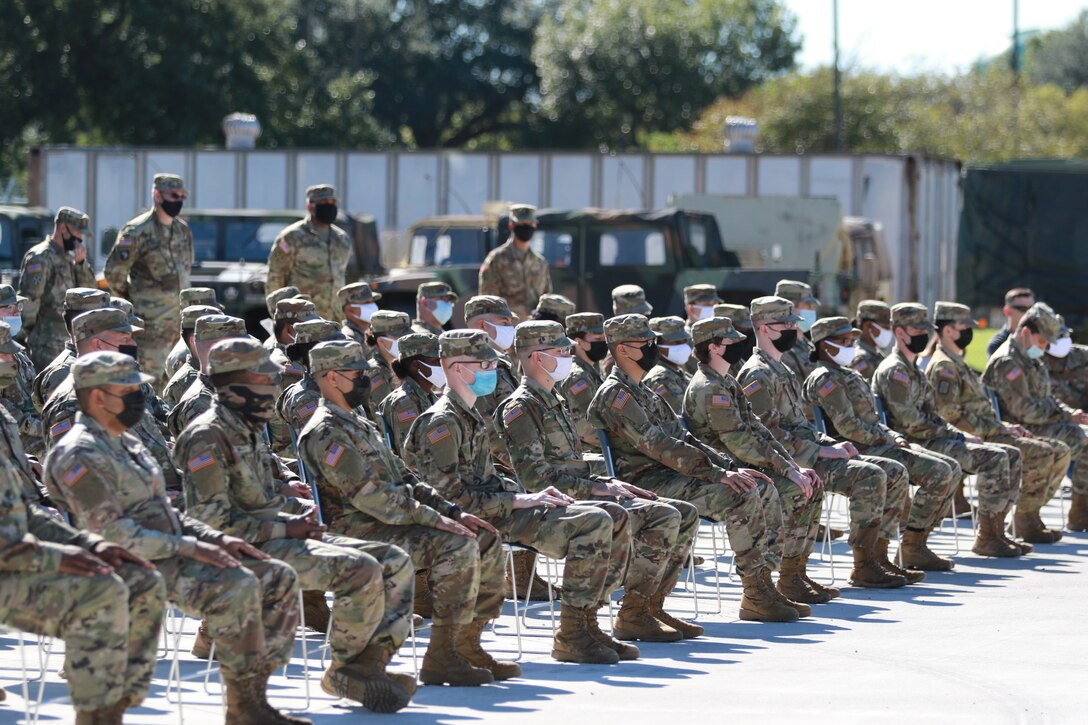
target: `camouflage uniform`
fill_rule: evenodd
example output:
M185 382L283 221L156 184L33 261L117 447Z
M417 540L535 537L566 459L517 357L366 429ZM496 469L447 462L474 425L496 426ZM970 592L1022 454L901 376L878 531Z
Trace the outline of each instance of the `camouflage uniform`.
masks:
M77 264L68 253L50 236L27 251L22 259L19 277L19 294L26 298L22 308L23 332L35 369L42 370L63 350L67 335L63 314L66 291L76 287L95 288L95 274L89 259ZM63 206L57 213L57 222L69 225L83 233L90 232L90 221L86 214Z
M522 251L515 246L515 240L512 235L505 243L488 253L479 270L478 281L479 294L504 298L514 313L522 319L528 319L531 311L536 305L541 295L552 292L552 283L547 260L529 248ZM509 216L513 224L535 222L535 208L529 205L511 205Z
M977 473L980 510L984 515L1003 514L1015 499L1019 489L1019 455L1014 464L1003 446L969 443L964 438L964 434L942 418L937 411L934 391L927 378L897 347L879 366L874 376L873 390L884 399L889 425L932 452L954 459L964 472ZM926 307L913 303L901 303L892 308L892 320L895 327L930 327ZM1015 465L1017 470L1011 470L1009 465Z
M49 396L67 375L71 364L76 356L76 349L67 327L64 348L43 370L39 368L33 384L31 395L33 404L40 412ZM102 290L87 288L73 288L65 293L64 311L69 317L69 324L78 313L110 307L110 296Z
M187 512L201 521L243 539L290 565L297 574L300 587L307 591L333 591L335 606L330 626L330 643L333 661L341 665L353 662L372 640L396 650L408 635L412 596L412 572L407 555L395 546L327 534L319 539L298 539L287 536L287 524L308 515L287 513L299 509L299 502L289 502L279 491L280 485L271 466L272 454L260 431L233 410L239 403L228 390L213 402L211 408L193 421L176 440L175 457L183 473ZM218 342L209 355L209 375L246 370L263 374L277 374L280 368L269 360L267 353L257 342L243 338Z
M163 400L171 406L176 405L181 396L197 376L198 363L192 356L184 338L194 335L196 322L201 316L221 315L221 309L210 305L189 305L183 308L181 315L181 339L178 343L182 346L183 354L176 357L173 365L169 357L166 366L166 374L170 377L163 389L162 396ZM189 288L183 292L190 292L193 288Z
M617 316L629 314L640 314L648 318L652 315L653 307L647 302L644 289L637 285L627 284L615 287L611 292L613 315ZM607 375L614 364L610 353L600 364L602 375Z
M453 304L458 300L458 296L449 285L443 282L427 282L419 285L417 292L417 313L420 304L427 300L436 299L445 300ZM413 319L411 327L413 332L422 333L427 333L437 336L443 332L443 328L417 318Z
M782 355L781 362L793 372L799 381L804 381L817 365L812 359L815 348L807 332L798 335L797 340L793 347ZM796 306L800 302L813 304L819 306L820 302L813 294L811 286L803 282L788 280L780 280L776 286L775 295L788 300Z
M195 370L190 383L179 395L178 399L169 412L167 418L167 428L171 437L177 437L186 426L201 413L210 408L210 382L199 370ZM239 318L223 315L208 315L199 318L194 325L194 347L199 343L207 343L232 337L242 337L246 335L244 321Z
M352 252L352 244L347 234L337 226L331 224L324 230L318 230L309 216L283 229L270 249L266 287L273 290L291 285L311 297L320 316L338 322L342 320L342 310L337 305L337 292L345 283L345 271ZM316 185L307 189L307 201L311 203L336 197L336 193L331 185Z
M304 370L300 381L286 388L280 396L276 408L278 418L293 429L296 434L300 433L310 416L315 412L320 395L317 385L305 367L300 365ZM323 341L344 339L340 325L327 320L314 320L297 323L295 329L296 334L295 345L312 347ZM290 430L286 430L286 442L293 455L297 455L294 451ZM299 355L292 353L297 359ZM271 430L272 421L269 424Z
M298 621L296 576L291 568L279 561L243 559L244 567L223 569L191 559L198 540L215 545L223 534L177 511L167 502L161 470L140 443L127 433L115 438L84 412L78 415L73 429L58 442L45 463L45 483L52 497L81 525L153 562L166 584L167 599L188 613L206 618L217 645L223 675L236 679L253 676L288 662ZM116 353L98 352L78 361L72 370L78 387L93 387L105 384L131 384L148 376L137 376L134 362ZM154 649L159 633L158 620L143 624Z
M1088 408L1088 346L1080 345L1073 345L1066 357L1061 358L1048 354L1043 357L1051 383L1053 392L1056 397L1071 408L1080 409Z
M189 286L189 277L194 258L192 233L187 224L179 218L174 218L168 226L160 223L153 208L126 223L121 229L105 263L105 277L113 293L131 300L138 315L145 320L147 327L140 348L141 370L157 379L164 377L166 357L174 341L174 332L181 310L179 292ZM184 189L181 177L158 173L154 180L155 190Z
M884 358L885 354L859 337L855 345L857 351L854 360L851 365L852 369L861 374L867 383L871 385L873 376L880 363ZM891 329L891 309L885 302L878 300L862 300L857 307L855 323L859 328L866 321L874 322L886 329Z
M421 413L435 403L438 395L426 391L420 383L409 375L402 381L401 385L379 402L377 410L382 419L382 435L388 430L390 446L395 454L401 455L404 444L411 426ZM439 358L438 338L428 333L412 333L400 338L400 359L404 359L418 356L430 358Z
M564 325L567 316L575 313L577 308L574 302L563 295L549 293L541 295L531 315L533 320L552 320Z
M597 365L590 363L575 354L570 374L556 385L555 392L564 399L574 419L583 450L600 453L600 446L596 431L588 422L587 415L590 402L603 382L603 378ZM577 313L568 317L566 330L569 337L579 333L604 334L604 317L597 313Z
M381 294L373 291L367 282L359 282L346 285L340 288L337 294L337 300L341 310L348 305L366 306L376 312L377 303L382 298ZM369 318L366 322L366 328L360 327L354 322L350 321L345 315L342 325L342 331L346 339L352 340L360 344L366 353L370 352L366 339L369 328Z
M393 373L390 365L382 356L377 343L371 348L370 367L366 373L370 381L370 395L374 408L401 383ZM371 319L371 334L375 340L380 337L387 337L396 340L411 333L410 321L407 313L391 311L378 311Z
M32 391L35 374L33 364L22 346L12 340L11 329L6 323L0 322L0 352L7 352L13 356L10 373L0 376L0 405L16 420L19 435L23 446L29 455L44 455L40 414L32 399ZM16 305L18 300L11 285L1 285L0 290L0 306Z
M739 362L734 366L738 370L748 358L755 346L755 338L749 308L745 306L726 303L714 305L713 317L726 317L730 319L734 327L743 334L747 336L747 340L734 344L741 345L744 351Z
M181 289L179 296L182 320L179 338L171 349L167 356L165 366L165 377L169 380L185 362L192 363L191 353L185 339L187 333L191 334L193 330L192 322L196 322L194 317L189 319L190 324L186 325L185 310L190 307L211 308L210 314L222 314L222 308L218 306L214 289L203 287Z
M630 539L612 542L613 521L605 511L587 506L512 508L519 489L517 482L497 474L492 462L489 442L492 426L454 391L448 389L435 404L422 414L411 428L405 447L406 462L446 499L495 525L505 541L521 544L553 558L564 558L562 603L581 608L601 605L612 591L605 591L606 582L622 579L622 571L615 571L610 560L613 548L630 546ZM499 540L486 532L477 538L481 559L479 592L476 609L479 618L492 619L500 615L503 598L504 563ZM466 355L483 361L496 357L485 332L460 330L440 335L442 358Z
M644 387L664 399L676 414L680 415L682 410L684 395L690 381L690 376L683 367L668 360L662 355L658 363L640 382ZM659 317L650 320L650 329L657 334L660 341L665 342L691 345L691 337L685 328L683 321L678 317Z

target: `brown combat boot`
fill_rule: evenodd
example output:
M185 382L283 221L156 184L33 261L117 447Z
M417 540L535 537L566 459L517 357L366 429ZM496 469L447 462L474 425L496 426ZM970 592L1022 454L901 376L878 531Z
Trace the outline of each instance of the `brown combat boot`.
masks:
M615 621L613 634L616 639L627 641L636 640L647 642L671 642L683 639L683 634L654 617L649 610L649 599L632 592L625 592L620 609Z
M1003 516L996 514L985 514L980 516L978 534L976 541L971 550L979 556L1008 558L1020 556L1020 549L1014 544L1005 541L1002 536L1004 523Z
M387 677L397 683L407 692L409 697L414 696L417 688L417 682L414 676L402 673L388 672L388 665L395 653L394 649L388 646L371 644L364 649L351 663L355 668L359 669L368 676L382 676Z
M664 603L666 596L666 592L660 591L649 598L649 605L648 610L651 616L680 633L684 639L688 639L698 637L704 633L704 628L698 624L678 619L664 610Z
M619 654L612 649L596 641L586 627L586 611L594 611L593 607L580 608L563 603L561 610L560 626L554 637L552 655L554 659L565 662L601 664L615 664L619 662Z
M1005 523L1012 508L1010 505L1000 516L1000 526L997 533L1004 542L1017 548L1022 556L1034 552L1034 546L1030 543L1016 540L1010 535L1011 531L1007 531ZM1008 528L1012 529L1011 523Z
M396 712L408 704L411 696L405 689L382 672L367 671L353 664L342 664L332 663L323 675L321 682L322 690L330 696L354 700L373 712L384 713Z
M1033 544L1051 544L1060 541L1062 537L1062 532L1057 530L1047 528L1044 524L1038 510L1032 512L1017 510L1013 517L1015 534L1025 542Z
M478 686L494 682L494 677L488 669L474 666L464 659L456 650L455 643L457 625L433 624L430 631L430 641L421 666L419 675L422 682L429 685Z
M591 607L584 610L586 622L586 628L595 641L615 651L621 661L629 661L638 659L641 651L634 645L621 642L602 631L599 626L597 611L602 604L597 607Z
M559 601L561 597L561 588L553 586L539 577L536 573L535 563L536 557L535 553L523 550L516 550L513 555L513 566L517 584L518 592L517 598L521 601L525 601L527 591L532 587L528 601L549 601L549 588L551 592L551 600ZM506 568L505 599L514 599L513 583L510 568Z
M804 565L801 571L801 576L808 585L819 594L828 596L832 600L841 596L841 590L832 586L827 586L813 580L807 573L807 562L814 548L815 540L809 542L803 558Z
M205 660L209 659L211 654L213 641L208 630L207 620L201 620L198 631L194 639L194 643L191 650L191 654L198 659Z
M880 537L874 547L874 556L878 564L887 571L895 575L903 577L909 584L915 584L925 580L925 573L921 571L913 569L903 568L897 565L894 560L890 559L888 555L889 539Z
M837 540L841 538L846 534L842 529L833 528L827 529L822 523L818 527L815 539L822 542L828 535L828 531L830 531L830 540Z
M415 585L413 605L413 613L421 617L428 619L432 618L433 614L433 609L432 594L430 590L427 571L417 571L415 577Z
M954 567L954 562L950 559L938 556L928 548L927 541L929 533L925 531L917 531L908 529L902 533L900 548L903 564L906 568L927 571L951 571Z
M489 620L485 618L478 618L458 629L455 645L459 654L473 666L485 668L490 671L496 681L505 680L520 676L522 672L520 667L516 662L497 660L483 649L480 642L481 635Z
M819 591L809 584L805 571L807 556L803 554L795 557L786 557L782 559L777 589L782 595L793 601L811 604L825 603L831 600L831 594Z
M267 690L269 679L277 667L273 665L267 665L258 672L254 685L256 692L260 694L260 702L264 712L269 718L269 722L279 723L283 725L313 725L309 719L294 716L283 713L274 708L267 700Z
M762 571L742 576L743 595L740 602L739 619L746 621L777 622L791 622L797 620L799 616L798 611L792 607L781 602L770 585L768 579L763 576Z
M1080 532L1088 531L1088 494L1078 494L1074 492L1072 496L1071 506L1069 512L1067 525L1069 530Z
M897 588L907 585L907 578L892 573L884 569L876 559L873 549L861 546L853 546L853 553L854 565L850 578L851 584L856 587L867 588Z
M122 717L125 709L122 699L122 704L117 704L107 707L94 710L80 710L76 711L75 725L123 725ZM0 702L7 696L0 696Z
M777 601L794 609L800 618L810 617L812 613L812 609L809 605L791 600L780 593L773 582L770 568L765 568L761 570L761 575L768 589Z
M331 614L323 591L304 591L302 612L303 620L307 628L323 633L327 633Z
M223 677L226 703L225 721L231 725L295 725L312 723L309 719L287 717L267 703L265 686L267 681L266 676L253 675L243 678Z

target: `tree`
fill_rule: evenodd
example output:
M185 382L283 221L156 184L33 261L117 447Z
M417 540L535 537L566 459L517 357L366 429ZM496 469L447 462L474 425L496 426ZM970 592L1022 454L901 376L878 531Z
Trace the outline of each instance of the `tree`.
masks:
M1068 92L1088 85L1088 11L1082 11L1077 19L1064 28L1045 33L1032 39L1028 48L1026 69L1028 77L1032 83L1037 85L1054 84Z

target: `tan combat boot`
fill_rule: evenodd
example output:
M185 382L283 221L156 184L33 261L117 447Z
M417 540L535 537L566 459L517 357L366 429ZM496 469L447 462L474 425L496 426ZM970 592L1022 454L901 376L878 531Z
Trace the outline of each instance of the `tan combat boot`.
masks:
M900 548L903 564L906 568L927 571L951 571L954 567L954 562L950 559L944 558L937 555L928 548L927 541L929 535L927 531L917 531L908 529L902 533Z
M779 622L789 622L796 621L799 615L796 609L780 601L761 572L755 572L742 577L743 594L740 602L739 619L746 621Z
M638 659L641 651L634 645L621 642L602 631L599 626L597 611L604 604L597 607L590 607L585 609L586 628L595 641L615 651L621 661L629 661Z
M688 639L698 637L704 633L704 628L698 624L678 619L664 610L664 603L666 596L666 592L660 591L649 598L649 605L648 610L651 616L680 633L684 639Z
M224 675L223 682L225 691L226 707L225 722L231 725L308 725L312 722L308 719L288 717L279 712L266 701L266 689L267 675L255 674L244 678L228 677Z
M903 568L897 565L894 560L890 559L888 555L889 539L880 537L874 547L874 556L878 564L887 571L891 573L904 578L908 584L915 584L925 580L925 573L921 571L913 569Z
M327 633L329 624L331 613L325 598L325 593L320 591L303 591L303 600L302 616L307 628L323 633Z
M459 628L456 634L455 645L459 654L473 666L485 668L490 671L496 681L505 680L520 676L522 672L520 666L515 662L497 660L483 649L480 642L483 630L487 625L489 620L485 618L477 618L470 623Z
M125 708L123 699L121 703L107 707L94 710L82 710L76 711L75 725L123 725L122 719Z
M417 571L415 578L415 585L413 605L413 613L421 617L428 619L432 618L433 612L432 594L430 590L427 571Z
M267 691L269 679L277 668L273 665L266 665L259 671L254 684L255 690L259 696L259 701L264 713L269 717L269 722L279 723L283 725L313 725L309 719L294 716L283 713L274 708L267 700Z
M513 553L513 567L518 590L517 599L524 602L531 583L532 590L528 601L549 601L549 588L551 591L551 601L559 601L561 597L561 589L553 586L539 577L536 573L536 554L530 551L518 550ZM514 599L513 583L509 565L506 570L505 591L505 599Z
M1030 543L1016 540L1010 536L1010 532L1006 530L1006 522L1008 515L1012 508L1010 505L1000 516L1000 526L996 532L1004 542L1017 548L1022 556L1034 552L1034 546Z
M655 618L649 611L649 599L632 592L625 592L619 613L616 618L613 633L616 639L627 641L636 640L647 642L671 642L680 640L684 638L680 632Z
M367 647L353 660L351 664L362 671L368 676L384 676L394 681L406 691L410 697L414 696L417 688L417 682L414 676L402 673L388 672L388 665L396 651L392 647L381 645L372 644Z
M1036 544L1049 544L1059 542L1063 536L1061 531L1047 528L1044 524L1038 511L1022 511L1018 509L1014 515L1015 534L1025 542Z
M210 635L208 628L207 620L202 620L199 625L198 629L191 652L194 657L203 660L208 660L211 654L213 641Z
M841 596L841 590L835 587L824 585L812 579L807 572L807 562L813 551L815 540L809 542L804 555L801 576L808 585L819 594L828 596L832 600Z
M897 588L907 585L907 579L884 569L876 559L873 549L861 546L853 546L853 553L854 565L850 578L851 584L856 587L867 588Z
M980 516L978 534L976 541L971 550L979 556L1008 558L1020 556L1020 549L1014 544L1006 542L1002 537L1003 521L1003 516L995 514L984 514Z
M603 664L615 664L619 662L619 654L612 649L596 641L586 627L586 610L595 611L592 607L579 608L563 603L561 610L560 626L554 638L552 656L556 660L564 662Z
M809 584L805 571L807 555L801 555L793 557L784 557L781 563L779 580L777 586L778 591L784 596L793 601L812 604L826 603L832 599L830 594L819 591Z
M396 712L408 704L411 696L405 689L381 672L368 671L353 664L344 664L332 663L323 675L321 682L322 691L332 696L354 700L373 712L384 713Z
M793 601L781 594L776 587L772 579L770 568L765 568L761 570L761 576L768 589L777 601L794 609L800 618L810 617L812 613L812 608L807 604Z
M455 647L456 625L435 624L431 627L429 645L423 660L419 675L422 682L429 685L478 686L494 682L494 677L488 669L473 666L458 653Z
M1067 525L1069 530L1080 532L1088 531L1088 494L1078 494L1074 492L1072 496L1071 506L1069 512Z

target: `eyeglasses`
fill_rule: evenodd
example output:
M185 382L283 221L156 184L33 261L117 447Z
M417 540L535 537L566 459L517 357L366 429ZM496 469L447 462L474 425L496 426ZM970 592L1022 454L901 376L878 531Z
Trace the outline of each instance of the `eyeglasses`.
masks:
M467 365L477 365L482 370L491 370L497 367L498 361L494 359L484 361L472 360L468 360L456 361L456 364Z
M1010 305L1011 309L1018 311L1022 313L1026 313L1032 307L1029 305Z

